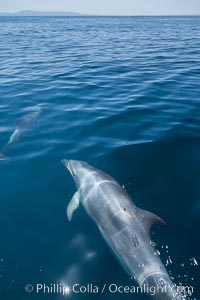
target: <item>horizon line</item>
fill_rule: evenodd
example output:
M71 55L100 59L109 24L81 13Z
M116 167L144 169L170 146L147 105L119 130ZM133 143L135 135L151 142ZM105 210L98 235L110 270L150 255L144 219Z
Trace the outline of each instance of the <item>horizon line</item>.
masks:
M200 16L200 13L196 14L181 14L183 13L177 14L179 13L173 14L166 14L162 13L158 14L94 14L78 12L70 11L48 10L31 10L23 9L25 10L21 10L13 12L4 12L0 11L0 15L2 14L9 15L13 15L21 13L40 13L38 14L46 13L53 14L51 15L52 17L54 13L57 14L70 14L80 16L93 17L91 16L98 17L122 17L157 17L161 16L165 17L174 16L176 17L181 16L185 17L190 16ZM27 15L17 15L20 17L22 17Z

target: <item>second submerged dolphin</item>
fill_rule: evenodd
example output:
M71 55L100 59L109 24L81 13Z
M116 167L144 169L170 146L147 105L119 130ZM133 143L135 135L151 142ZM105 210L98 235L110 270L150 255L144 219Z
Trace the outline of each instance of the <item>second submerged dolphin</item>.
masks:
M83 206L90 217L94 220L103 236L115 254L121 264L130 276L134 278L141 287L151 287L155 288L156 293L154 297L159 300L179 300L186 299L182 292L177 292L165 268L158 255L155 255L155 250L151 244L150 229L152 224L157 223L164 225L164 221L159 217L147 211L142 210L135 206L133 202L129 196L113 178L99 170L96 169L86 163L81 161L69 160L63 159L62 162L69 171L75 181L78 190L77 191L68 205L67 210L68 219L71 220L73 213L78 207L80 202Z
M16 127L14 131L11 135L8 141L4 147L2 149L0 153L0 160L8 160L9 158L7 155L7 151L10 146L19 139L19 138L24 130L34 123L39 117L42 111L42 107L41 105L37 105L37 106L31 108L30 112L22 118L17 121L16 123Z

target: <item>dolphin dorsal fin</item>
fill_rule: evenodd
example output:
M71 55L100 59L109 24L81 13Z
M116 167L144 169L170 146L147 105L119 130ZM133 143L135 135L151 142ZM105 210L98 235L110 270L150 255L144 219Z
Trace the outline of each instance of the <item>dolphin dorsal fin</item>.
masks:
M157 215L145 210L141 210L141 216L144 223L149 230L150 228L153 224L158 224L162 226L166 226L166 224L164 220L158 216Z
M67 207L67 217L70 222L72 219L73 214L75 210L79 207L80 199L79 189L74 195L70 201Z

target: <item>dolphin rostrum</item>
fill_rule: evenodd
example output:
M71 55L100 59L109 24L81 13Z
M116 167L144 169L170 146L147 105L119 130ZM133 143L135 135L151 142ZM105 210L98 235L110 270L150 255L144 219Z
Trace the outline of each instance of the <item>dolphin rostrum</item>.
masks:
M16 121L16 127L14 131L11 135L8 142L6 144L2 149L0 153L0 160L8 160L9 158L6 154L7 151L10 146L18 140L24 130L34 123L39 117L42 111L42 107L41 105L37 105L37 106L31 108L28 114L26 115L22 118Z
M164 300L180 300L185 299L183 293L177 290L174 285L158 255L157 256L151 242L150 231L151 225L157 223L165 226L165 222L159 217L150 212L137 208L131 199L124 189L111 177L101 171L94 168L85 162L80 161L63 159L62 162L72 175L75 181L78 190L69 203L67 209L67 216L70 221L75 210L79 207L80 201L90 217L94 220L103 236L121 264L128 274L135 279L138 284L145 289L146 292L150 294L146 287L153 287L155 290L155 299Z

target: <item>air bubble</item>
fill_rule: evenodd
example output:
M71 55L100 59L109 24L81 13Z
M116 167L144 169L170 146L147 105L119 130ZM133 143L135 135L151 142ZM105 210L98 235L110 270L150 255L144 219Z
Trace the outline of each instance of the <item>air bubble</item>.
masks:
M185 266L184 263L181 263L181 267L184 267Z
M198 264L197 260L193 257L194 258L190 258L191 264L191 265L196 266L198 266Z
M157 244L151 240L150 243L154 248Z

